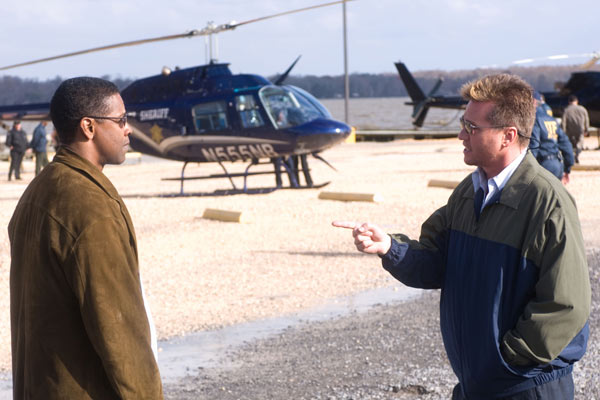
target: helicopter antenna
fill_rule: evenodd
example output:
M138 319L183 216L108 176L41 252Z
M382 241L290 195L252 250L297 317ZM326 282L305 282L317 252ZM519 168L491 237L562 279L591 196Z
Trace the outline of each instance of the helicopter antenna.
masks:
M214 60L211 60L212 63L212 61L216 62L218 60L219 56L218 36L215 36L215 55Z
M184 33L131 41L87 49L50 57L43 58L11 65L0 67L0 71L49 61L101 51L124 47L134 46L148 43L200 36L208 36L210 47L210 57L212 60L212 35L223 31L236 29L236 27L277 17L323 7L344 3L351 0L339 0L331 2L274 14L267 16L240 22L231 21L230 23L216 25L211 22L204 28L200 30L192 30Z
M205 64L208 64L209 44L209 38L207 35L204 39L205 43Z

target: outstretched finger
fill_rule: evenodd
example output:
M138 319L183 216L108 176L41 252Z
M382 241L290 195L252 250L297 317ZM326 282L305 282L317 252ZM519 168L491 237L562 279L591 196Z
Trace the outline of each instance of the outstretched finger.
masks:
M358 223L350 221L332 221L332 225L335 227L337 227L349 229L354 229L358 227L359 225Z

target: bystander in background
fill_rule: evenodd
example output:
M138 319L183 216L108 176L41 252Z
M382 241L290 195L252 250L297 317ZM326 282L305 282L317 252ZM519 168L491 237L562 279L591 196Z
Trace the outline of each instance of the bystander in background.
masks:
M21 164L24 154L28 147L27 137L25 131L21 129L21 121L15 121L12 128L8 133L6 139L6 145L10 150L10 163L8 175L8 181L11 181L13 170L15 175L15 180L21 180Z
M47 150L47 144L46 129L47 121L41 121L35 129L33 133L32 139L28 147L33 149L35 156L35 175L37 176L41 169L45 167L48 163Z
M562 118L562 127L571 142L575 155L575 163L579 163L579 155L583 149L584 137L588 132L589 128L589 116L587 110L582 106L578 104L578 98L574 95L570 95L568 99L569 104L564 111Z
M544 103L542 95L537 91L533 93L536 106L536 118L533 127L529 147L532 154L543 167L552 173L565 184L569 183L569 176L571 168L574 163L573 149L569 139L556 121L548 111L549 107Z

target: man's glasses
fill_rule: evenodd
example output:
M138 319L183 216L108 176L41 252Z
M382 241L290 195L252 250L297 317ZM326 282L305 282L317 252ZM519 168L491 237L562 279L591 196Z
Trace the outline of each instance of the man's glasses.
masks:
M502 128L506 127L502 125L490 126L484 126L486 127L474 125L470 122L465 120L464 115L460 117L460 123L461 129L464 129L469 135L473 135L475 130L478 129L492 129Z
M121 117L116 117L96 116L88 116L88 118L100 119L109 120L113 122L117 123L120 128L124 128L127 123L127 114L126 114Z

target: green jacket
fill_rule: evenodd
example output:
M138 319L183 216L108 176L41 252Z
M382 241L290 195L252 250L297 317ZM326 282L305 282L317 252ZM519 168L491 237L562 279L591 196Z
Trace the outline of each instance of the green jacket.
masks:
M472 399L489 399L509 396L571 373L574 364L584 355L588 339L591 292L583 239L575 202L559 180L540 165L529 152L502 189L492 197L477 217L474 205L474 189L471 175L463 180L453 192L446 205L439 209L423 224L419 241L411 240L404 235L394 236L390 250L382 259L384 267L395 277L409 286L424 288L441 288L440 307L441 331L449 361L460 382L465 397Z
M141 291L135 233L127 208L111 182L91 163L68 149L61 148L51 163L29 185L18 204L8 227L11 246L11 264L10 281L13 388L14 398L69 399L162 399L162 390L158 367L150 346L150 331Z

